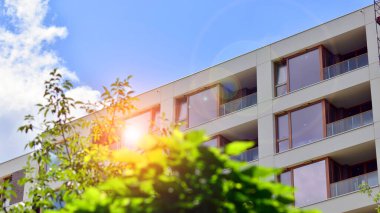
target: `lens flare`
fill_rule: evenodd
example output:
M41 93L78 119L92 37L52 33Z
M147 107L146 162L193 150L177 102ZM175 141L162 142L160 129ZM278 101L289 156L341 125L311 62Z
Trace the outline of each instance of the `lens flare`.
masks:
M123 137L124 141L124 144L128 147L136 147L139 140L141 140L144 134L142 130L135 126L129 125L125 128Z

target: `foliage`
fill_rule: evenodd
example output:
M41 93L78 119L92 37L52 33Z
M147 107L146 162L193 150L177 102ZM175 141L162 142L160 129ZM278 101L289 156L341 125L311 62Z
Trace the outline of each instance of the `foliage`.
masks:
M364 194L365 194L370 198L371 198L376 205L376 209L375 207L377 213L380 213L380 192L374 193L371 187L366 183L362 183L359 187L361 192Z
M45 82L44 104L38 104L39 112L41 123L36 122L34 116L28 115L24 118L28 123L18 129L26 133L36 130L40 132L27 146L35 151L30 155L26 169L26 177L22 180L23 184L28 183L32 186L29 192L29 199L25 204L25 211L33 212L37 209L50 209L55 208L57 203L63 203L63 199L68 196L72 198L81 195L86 188L99 184L110 178L119 176L122 172L122 166L117 162L110 162L110 147L121 140L119 131L123 126L124 117L134 108L132 102L136 99L131 96L133 92L129 84L130 77L122 81L118 79L112 84L110 89L104 88L101 101L96 103L83 103L66 96L66 94L73 86L70 82L64 80L57 69L50 73L51 78ZM81 109L85 110L89 115L81 119L77 120L71 115L73 111Z
M277 174L280 170L263 168L256 166L249 166L248 163L231 160L231 155L227 154L228 150L235 150L231 154L239 154L247 149L247 144L252 147L253 143L245 142L230 143L224 150L202 146L201 144L208 139L202 132L191 132L185 135L175 130L170 137L152 136L147 136L135 150L127 149L120 150L114 153L112 160L126 165L122 176L110 179L96 187L88 188L80 199L74 198L68 198L65 208L56 212L274 212L307 212L293 207L293 188L267 180L272 174Z
M202 132L181 133L176 130L164 132L166 136L152 135L146 137L134 148L125 148L115 151L110 148L122 142L121 134L125 119L135 108L133 104L135 100L129 82L130 77L122 81L118 79L112 84L110 89L105 87L101 102L95 103L81 103L65 95L73 86L69 81L65 81L56 69L50 73L51 77L45 84L44 102L37 105L39 109L39 118L28 114L25 118L26 124L18 129L23 133L36 132L36 137L28 143L27 147L35 150L29 157L25 170L27 175L20 183L30 185L28 201L3 211L20 212L35 212L39 209L49 212L210 212L307 212L293 207L293 188L271 181L280 170L259 167L232 160L230 156L239 154L250 147L253 143L243 142L231 143L222 150L200 145L208 139ZM1 188L0 195L8 199L13 193L5 182ZM89 115L77 120L72 116L73 110L84 109ZM56 210L58 204L66 204L62 210Z

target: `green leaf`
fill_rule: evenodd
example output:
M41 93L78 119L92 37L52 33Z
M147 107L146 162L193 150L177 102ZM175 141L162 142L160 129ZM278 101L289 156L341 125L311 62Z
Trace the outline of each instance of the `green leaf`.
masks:
M229 143L225 148L225 153L228 155L238 155L242 153L248 149L254 146L254 142L246 141L234 141L236 142Z

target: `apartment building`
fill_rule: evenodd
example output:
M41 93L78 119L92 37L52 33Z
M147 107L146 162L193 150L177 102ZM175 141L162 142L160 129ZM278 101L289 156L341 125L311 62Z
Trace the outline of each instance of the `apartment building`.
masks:
M204 145L221 147L235 140L253 140L257 142L255 147L234 158L254 164L285 169L283 173L277 178L280 182L297 187L295 205L302 208L320 209L324 212L340 212L361 213L374 212L375 205L370 198L357 191L360 184L365 183L379 191L379 178L377 167L380 156L380 73L376 26L374 11L372 5L253 51L160 87L139 95L137 106L140 111L125 122L132 124L140 123L140 128L148 132L152 120L158 121L158 116L164 112L171 123L179 123L184 131L203 129L213 138ZM22 175L22 168L27 160L27 155L0 164L0 178L10 178L13 183ZM16 200L11 200L9 205L26 198L27 186L16 188L20 198Z

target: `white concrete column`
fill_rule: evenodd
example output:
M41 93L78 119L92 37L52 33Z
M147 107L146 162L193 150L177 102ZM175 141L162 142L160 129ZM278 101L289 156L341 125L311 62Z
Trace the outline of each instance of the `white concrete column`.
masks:
M274 127L274 116L272 115L268 115L258 119L258 128L259 148L259 159L261 159L268 156L273 156L275 152L275 148Z
M273 65L270 59L270 47L264 47L258 51L257 56L258 65L257 66L257 96L258 102L259 104L264 102L271 101L273 97Z

